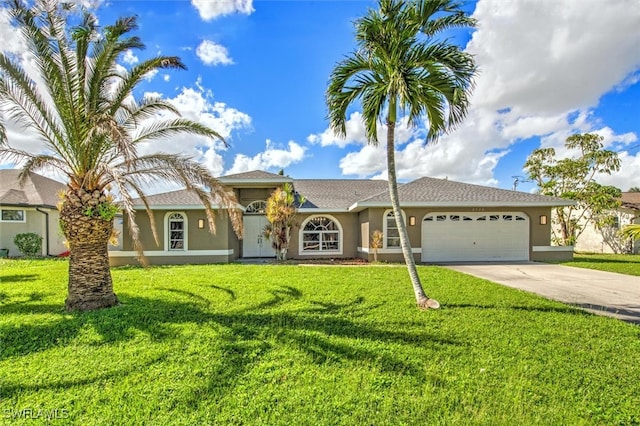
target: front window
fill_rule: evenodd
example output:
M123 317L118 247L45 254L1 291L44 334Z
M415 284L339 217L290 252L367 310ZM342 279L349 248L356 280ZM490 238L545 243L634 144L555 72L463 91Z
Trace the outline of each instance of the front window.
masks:
M168 220L169 238L169 250L185 250L185 223L183 215L179 213L174 213L169 216Z
M259 201L254 201L250 203L247 207L245 211L245 214L265 214L266 210L266 202L261 200L257 200Z
M385 213L384 219L385 241L385 248L401 248L400 237L400 233L397 224L395 216L392 210L390 210ZM436 220L444 220L445 216L444 217L438 216Z
M327 217L319 216L311 219L307 222L302 231L302 252L340 252L340 230L336 222Z
M0 216L2 222L25 222L25 210L3 209L2 208Z

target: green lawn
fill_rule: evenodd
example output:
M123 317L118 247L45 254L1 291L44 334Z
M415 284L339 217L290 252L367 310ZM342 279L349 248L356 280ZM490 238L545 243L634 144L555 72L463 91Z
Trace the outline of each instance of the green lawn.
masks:
M114 269L115 288L123 305L112 309L82 314L64 312L66 261L0 261L0 421L9 424L42 424L45 416L57 417L50 424L159 425L231 424L287 425L564 424L636 424L640 423L640 327L583 312L567 306L438 267L419 267L427 289L444 305L440 311L417 311L405 268L396 266L324 266L220 265Z
M619 273L623 274L640 276L640 255L622 254L588 254L578 253L574 255L574 260L569 262L559 262L564 265Z

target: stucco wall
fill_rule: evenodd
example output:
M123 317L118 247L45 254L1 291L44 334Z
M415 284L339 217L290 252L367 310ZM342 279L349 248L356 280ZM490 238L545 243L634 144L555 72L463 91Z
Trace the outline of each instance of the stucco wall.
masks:
M601 228L597 226L595 222L591 221L587 222L582 222L584 227L582 234L578 237L576 245L576 251L582 252L599 253L637 253L637 244L632 243L629 239L620 237L619 232L625 226L637 222L636 212L630 209L620 208L619 210L609 213L618 218L618 226L605 226Z
M555 252L548 255L543 251L533 251L533 247L543 248L551 246L551 209L547 207L511 207L459 208L444 207L440 208L404 208L405 220L411 245L415 250L414 255L416 262L421 262L422 219L428 214L436 212L474 212L472 213L513 211L522 212L529 217L529 234L530 260L547 260L547 256L553 259L572 257L572 254ZM384 231L384 225L383 220L385 212L391 209L369 209L367 215L360 215L361 226L367 223L369 234L377 230ZM389 249L383 248L378 251L378 259L382 261L399 262L404 261L400 248ZM361 247L367 249L360 252L358 256L366 259L373 260L373 251L368 249L369 245L361 241ZM547 217L547 225L541 225L539 218L543 215ZM410 225L411 215L416 218L414 226Z
M9 256L13 257L17 257L22 255L13 242L16 235L23 233L34 233L40 235L43 239L41 251L40 255L47 255L46 250L46 215L32 208L14 207L2 207L8 209L25 210L26 222L0 222L0 248L5 248L9 249ZM64 244L64 238L59 226L59 212L55 209L40 209L48 213L49 231L49 254L55 256L67 250Z
M140 238L143 249L148 254L147 258L148 264L212 263L233 261L238 256L237 239L229 221L227 213L222 211L216 211L215 217L216 233L212 235L209 230L205 210L177 210L159 210L153 211L154 218L159 239L159 246L154 240L148 215L144 212L137 212L136 221L140 229ZM170 251L166 249L168 245L166 227L169 213L181 213L186 219L186 251ZM122 250L116 250L111 246L110 251L110 261L113 266L138 263L135 257L134 248L126 218L123 217ZM203 220L205 228L199 228L199 220Z

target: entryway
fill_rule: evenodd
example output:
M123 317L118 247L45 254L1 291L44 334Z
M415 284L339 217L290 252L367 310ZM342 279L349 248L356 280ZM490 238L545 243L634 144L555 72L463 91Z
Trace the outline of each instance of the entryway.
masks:
M243 248L242 257L248 258L275 257L275 252L272 247L271 242L263 235L263 231L268 222L268 221L265 215L256 214L252 215L245 215L243 219L244 231Z

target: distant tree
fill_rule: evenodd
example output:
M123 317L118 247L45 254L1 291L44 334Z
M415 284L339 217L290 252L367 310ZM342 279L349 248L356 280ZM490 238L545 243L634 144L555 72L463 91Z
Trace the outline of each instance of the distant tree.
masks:
M628 191L629 192L640 192L640 187L634 186L635 187L631 187Z
M297 212L296 204L302 204L306 201L300 196L296 197L293 187L290 183L285 183L282 188L277 188L271 195L267 202L265 213L269 223L263 231L263 235L271 241L272 246L276 253L276 259L279 261L286 259L290 241L291 233L291 229L294 223Z
M379 230L375 230L372 234L371 237L370 246L373 250L374 258L374 262L377 262L377 258L378 250L383 247L384 236L383 232Z
M336 65L331 75L327 93L327 105L331 128L340 136L346 135L346 110L357 102L361 105L368 143L378 145L378 124L386 123L386 156L390 199L400 236L400 242L418 306L423 309L439 307L439 303L426 295L419 277L399 201L395 157L395 128L398 121L404 114L412 127L428 122L427 141L435 141L444 133L452 131L466 116L476 68L473 57L441 34L446 30L454 28L465 29L474 28L476 21L465 14L461 4L448 0L379 0L377 9L370 9L366 16L355 21L357 49Z
M55 170L66 176L68 184L60 204L60 225L70 248L67 310L92 310L116 305L119 301L113 290L107 244L113 233L114 218L120 208L125 212L134 246L141 256L142 252L132 199L139 198L148 207L143 187L151 182L158 181L182 185L194 192L203 204L211 232L215 231L213 204L228 207L236 230L240 236L242 223L234 195L218 182L204 166L185 156L162 153L142 154L138 151L142 144L177 135L188 134L220 139L220 135L211 128L181 117L174 106L157 96L135 99L134 91L149 73L170 69L185 69L184 63L176 56L158 56L141 62L124 71L118 62L127 51L143 49L144 45L139 38L130 34L137 28L136 17L120 18L112 25L99 24L96 16L86 9L79 10L82 14L72 13L79 4L49 0L28 2L8 1L7 11L28 47L31 59L26 70L18 56L0 52L0 105L6 117L33 131L46 147L46 153L31 152L11 145L4 128L0 127L0 160L22 165L20 177L23 182L31 171ZM147 207L156 243L158 238L152 213ZM67 18L77 23L72 29L67 26ZM114 203L114 192L121 202Z
M537 183L540 194L570 199L578 203L574 206L555 208L554 222L559 228L559 234L552 226L554 242L564 246L575 245L577 239L585 229L585 223L592 221L601 226L612 217L607 213L620 205L621 191L617 187L600 185L595 180L596 174L610 174L620 169L621 162L616 152L604 149L603 137L596 134L575 134L566 139L565 146L569 151L577 151L578 155L574 157L557 159L554 148L542 148L534 150L527 159L525 167L531 180Z

